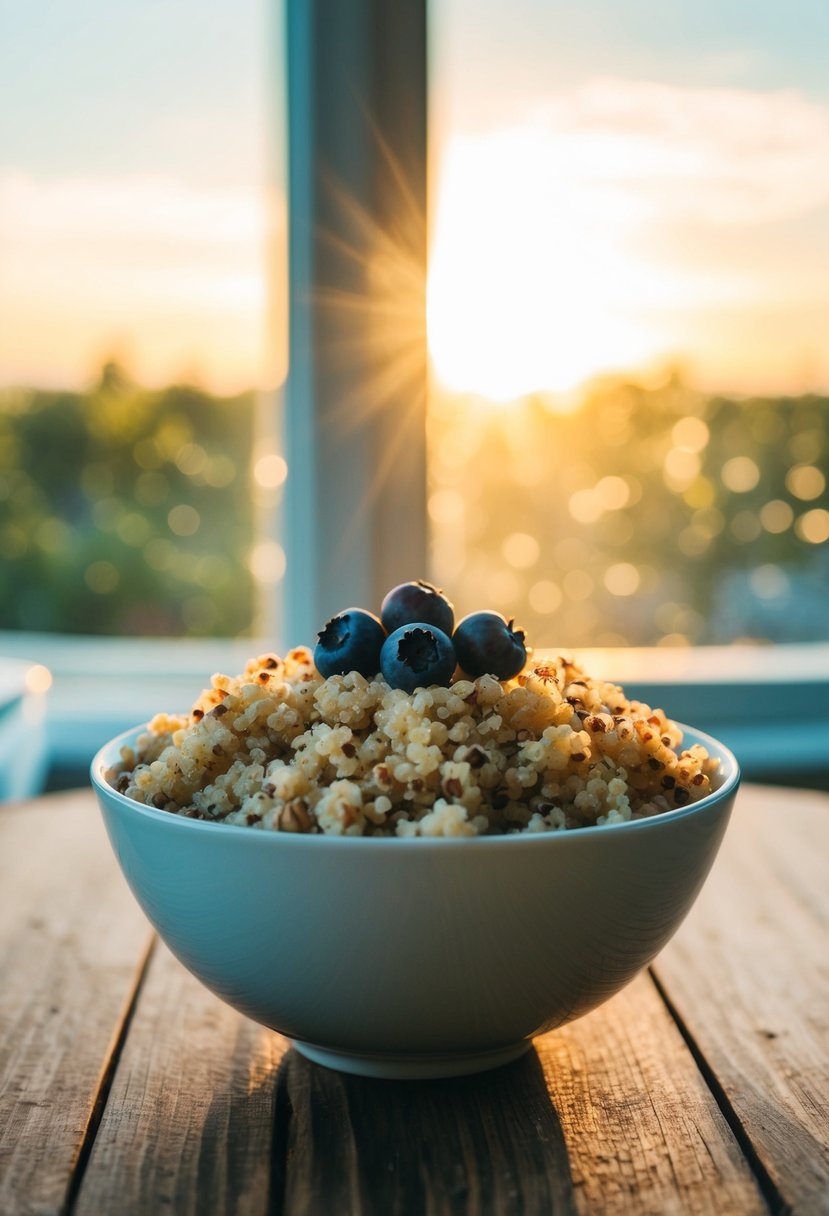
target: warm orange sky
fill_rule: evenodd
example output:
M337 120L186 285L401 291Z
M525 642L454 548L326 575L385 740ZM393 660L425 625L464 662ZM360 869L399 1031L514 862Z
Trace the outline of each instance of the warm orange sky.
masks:
M158 384L188 375L222 391L234 391L264 380L266 367L265 322L267 296L265 208L259 190L185 185L169 177L65 178L43 182L23 173L0 174L0 210L8 238L0 267L0 381L51 384L86 382L105 358L114 355L144 380ZM274 205L274 229L284 232L284 209L279 198ZM284 371L284 342L277 343L278 375Z
M761 0L751 30L740 24L737 0L702 0L687 30L678 11L653 22L653 0L637 0L625 27L615 28L611 0L590 0L577 10L552 0L516 0L528 19L521 27L491 0L452 0L435 13L433 246L429 289L430 344L438 377L452 388L503 400L536 390L568 390L600 372L649 370L679 360L700 385L735 391L782 392L829 387L829 97L820 83L809 0L793 0L785 18ZM183 0L174 12L128 0L117 11L90 0L60 15L46 0L33 0L17 14L0 77L19 116L0 158L0 383L83 384L112 353L150 384L190 375L223 392L276 380L285 372L284 199L278 186L266 214L268 83L264 1ZM163 35L166 52L146 75L147 54ZM45 77L62 95L59 109L43 92Z
M598 372L646 368L679 359L708 387L774 393L829 386L829 108L792 91L684 87L605 76L537 100L523 118L482 133L456 133L446 147L439 186L430 285L430 334L438 374L452 387L506 400L537 389L569 390Z

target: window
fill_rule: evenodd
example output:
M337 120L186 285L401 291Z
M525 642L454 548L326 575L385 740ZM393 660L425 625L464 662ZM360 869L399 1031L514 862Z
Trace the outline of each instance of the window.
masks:
M29 653L57 671L53 746L72 757L163 704L185 704L210 670L241 662L258 633L280 647L308 640L325 616L350 601L377 603L385 587L422 570L448 585L461 612L486 604L519 613L536 645L598 646L612 676L644 645L627 679L636 688L658 673L672 682L671 710L717 724L707 691L728 686L727 718L759 765L777 719L755 717L796 679L828 720L825 591L828 573L826 267L829 262L829 104L822 66L828 18L805 0L745 15L737 0L665 13L654 5L449 2L429 9L431 199L426 215L426 15L423 0L307 1L267 7L264 1L105 6L91 0L63 15L39 0L14 15L11 65L2 82L22 114L1 175L8 248L0 273L2 417L6 652ZM772 652L769 696L758 698L758 669L725 653L688 647L759 639L812 645ZM14 454L37 460L49 448L84 453L75 477L60 458L33 479ZM429 228L428 324L432 371L427 429L423 276ZM41 581L27 608L15 575L30 552ZM94 536L93 547L62 585L58 579L67 551ZM289 184L291 293L285 293L285 199ZM75 642L63 631L93 627L121 637ZM291 135L291 182L280 177L286 125ZM282 18L288 62L287 117L282 104ZM281 398L289 327L291 378ZM41 593L52 586L62 617Z
M465 609L490 601L520 616L538 645L679 647L758 641L829 641L829 346L829 91L823 66L829 31L828 13L807 1L751 7L711 0L692 6L538 3L495 5L453 0L433 11L436 205L430 276L430 342L436 378L430 417L430 517L433 572L455 588Z
M52 670L47 741L54 781L84 782L87 759L102 739L164 705L187 704L212 670L239 661L251 642L233 644L236 635L270 631L284 558L274 514L286 472L276 438L275 404L286 365L283 52L281 6L268 0L103 3L89 0L68 6L34 0L4 9L0 42L0 641L0 655L35 660ZM0 659L4 706L7 677L17 696L19 665Z
M119 636L234 637L262 626L261 600L285 564L277 538L259 525L286 475L262 396L275 391L285 375L284 184L273 180L283 138L269 26L281 21L264 0L109 4L88 0L68 8L33 0L5 17L0 107L6 117L0 165L0 207L3 217L0 285L0 630Z

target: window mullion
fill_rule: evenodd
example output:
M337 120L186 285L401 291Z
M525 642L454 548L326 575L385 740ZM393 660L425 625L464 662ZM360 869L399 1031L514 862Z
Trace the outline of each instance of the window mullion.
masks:
M349 0L288 0L287 13L289 148L289 375L285 399L284 434L289 471L284 504L284 529L286 552L285 637L297 643L335 611L350 604L377 605L385 589L398 581L424 573L426 552L425 481L426 334L425 329L426 210L426 25L424 0Z

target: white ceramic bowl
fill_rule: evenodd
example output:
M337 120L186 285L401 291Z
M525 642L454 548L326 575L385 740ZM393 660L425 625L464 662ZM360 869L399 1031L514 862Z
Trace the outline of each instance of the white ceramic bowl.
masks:
M506 1063L526 1050L533 1035L556 1027L596 1007L619 990L665 945L687 913L707 876L725 831L740 779L733 753L706 735L684 727L686 742L701 742L720 763L719 788L700 802L643 821L545 834L453 839L347 838L280 833L190 819L138 804L113 790L102 777L143 727L115 738L92 762L92 778L115 855L137 900L174 955L215 994L248 1016L291 1037L299 1051L319 1063L359 1074L397 1078L460 1075Z

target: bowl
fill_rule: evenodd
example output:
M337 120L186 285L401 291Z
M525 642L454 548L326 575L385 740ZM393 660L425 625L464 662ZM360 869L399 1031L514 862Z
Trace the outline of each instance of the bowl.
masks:
M719 763L718 787L701 801L646 820L551 833L469 838L354 838L272 832L181 817L136 803L107 785L103 775L145 728L140 727L111 741L93 759L91 775L113 850L135 897L167 946L202 983L241 1013L289 1037L305 1057L338 1070L377 1077L410 1078L461 1075L504 1064L528 1049L533 1036L564 1024L605 1002L634 977L670 939L698 895L723 839L739 782L739 767L731 751L707 735L683 726L686 743L702 743Z

